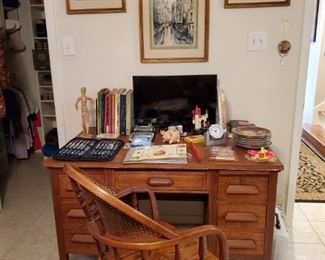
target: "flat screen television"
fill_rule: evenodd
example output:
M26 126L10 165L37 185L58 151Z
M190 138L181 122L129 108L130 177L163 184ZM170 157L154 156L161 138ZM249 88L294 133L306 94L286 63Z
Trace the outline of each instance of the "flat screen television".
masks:
M133 76L134 110L134 117L136 125L146 125L150 123L161 129L165 128L171 125L177 125L182 124L184 131L191 131L195 128L192 123L192 112L197 105L201 108L201 114L204 114L207 109L208 113L208 120L210 124L217 122L217 75L183 75L179 76Z

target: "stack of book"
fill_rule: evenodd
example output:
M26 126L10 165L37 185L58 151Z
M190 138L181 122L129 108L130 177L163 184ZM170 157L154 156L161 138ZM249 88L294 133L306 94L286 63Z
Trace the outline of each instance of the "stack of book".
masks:
M114 88L114 89L103 88L98 92L97 97L96 108L97 134L107 134L126 135L130 135L133 125L133 89L128 89L122 88L118 89Z

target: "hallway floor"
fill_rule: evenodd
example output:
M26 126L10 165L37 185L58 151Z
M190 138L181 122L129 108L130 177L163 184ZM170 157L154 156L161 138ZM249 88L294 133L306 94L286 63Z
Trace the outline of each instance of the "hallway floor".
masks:
M0 260L59 260L58 254L54 220L51 196L49 175L42 165L43 158L41 154L36 153L31 156L30 160L12 160L10 166L9 177L6 184L2 183L2 190L6 186L5 197L2 197L3 203L3 207L0 213ZM287 258L278 260L325 260L325 203L296 203L295 208L293 227L289 234L289 248ZM72 255L70 259L75 260L97 259L96 257Z

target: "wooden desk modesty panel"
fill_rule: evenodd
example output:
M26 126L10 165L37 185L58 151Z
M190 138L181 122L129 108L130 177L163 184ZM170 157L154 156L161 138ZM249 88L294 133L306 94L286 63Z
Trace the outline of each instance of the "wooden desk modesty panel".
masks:
M173 194L177 193L184 194L204 194L207 199L208 211L206 219L208 224L215 224L226 233L230 248L230 259L263 259L267 260L271 258L276 195L277 173L283 169L281 162L269 163L257 163L246 160L244 156L246 150L236 147L234 149L238 157L238 161L214 161L208 160L208 147L196 145L202 156L202 160L199 164L194 158L189 160L188 164L122 164L127 151L122 149L112 162L73 162L72 164L81 168L97 179L118 190L133 185L145 185L156 192ZM49 169L51 176L51 183L60 260L69 259L69 253L80 254L98 254L95 245L87 230L84 217L67 178L62 169L66 162L47 159L43 164ZM216 250L214 238L210 237L208 244L211 250Z

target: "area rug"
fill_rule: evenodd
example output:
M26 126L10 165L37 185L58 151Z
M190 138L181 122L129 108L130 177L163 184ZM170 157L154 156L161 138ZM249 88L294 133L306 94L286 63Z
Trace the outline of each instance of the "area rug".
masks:
M300 157L298 173L297 180L296 197L296 201L313 202L325 202L325 162L318 156L305 144L301 141Z

